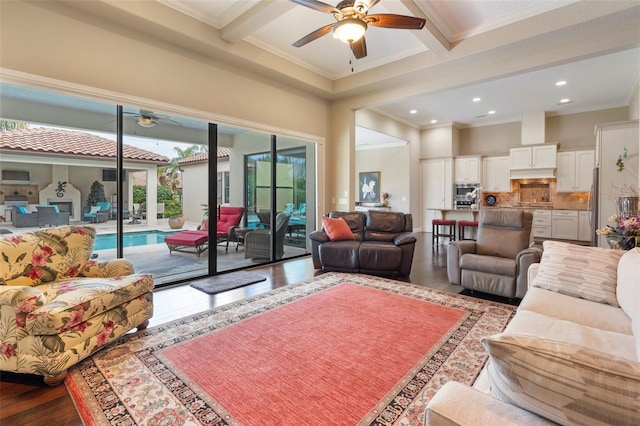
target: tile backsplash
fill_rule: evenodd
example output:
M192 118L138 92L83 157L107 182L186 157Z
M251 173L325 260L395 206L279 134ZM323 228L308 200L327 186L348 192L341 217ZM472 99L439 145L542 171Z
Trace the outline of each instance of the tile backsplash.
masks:
M486 196L490 194L496 196L497 202L491 207L531 207L561 209L580 210L587 210L589 193L585 192L565 193L556 193L556 179L550 179L538 180L530 179L525 181L512 180L511 183L512 192L506 192L496 193L489 191L484 191L481 198L482 202L481 206L487 206L485 200Z

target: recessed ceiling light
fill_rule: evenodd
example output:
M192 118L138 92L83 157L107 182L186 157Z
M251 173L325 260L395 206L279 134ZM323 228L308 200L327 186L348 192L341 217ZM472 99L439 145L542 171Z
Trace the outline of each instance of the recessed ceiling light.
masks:
M561 80L555 83L556 86L563 86L567 84L567 81Z
M416 109L412 109L411 111L410 109L410 114L416 114L418 111Z
M487 114L491 114L489 115L494 114L497 112L495 110L491 110L487 112L489 113Z
M481 98L479 97L475 97L471 100L474 102L478 102L481 101Z
M439 120L433 119L429 122L432 124L436 124L438 121Z
M562 99L557 103L560 104L565 104L573 102L570 100L572 99L566 98Z

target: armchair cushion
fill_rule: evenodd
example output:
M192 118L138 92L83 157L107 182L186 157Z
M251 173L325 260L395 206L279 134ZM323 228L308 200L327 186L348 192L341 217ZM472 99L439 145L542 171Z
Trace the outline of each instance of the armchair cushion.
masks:
M529 246L532 218L531 213L528 214L523 211L507 210L484 210L482 211L476 238L476 254L490 256L495 256L514 259L520 251Z
M72 278L78 276L89 260L93 249L93 244L95 237L95 229L87 227L80 227L70 226L50 229L21 234L8 234L0 238L0 252L3 256L0 260L0 284L11 285L23 285L34 286L63 278Z
M324 229L328 236L331 241L351 240L355 240L354 236L346 221L342 218L330 218L323 215L322 220Z
M25 326L30 335L51 335L60 333L72 328L102 312L107 311L153 290L153 281L142 275L128 275L116 280L100 278L79 278L46 284L38 287L48 302L28 314Z
M615 306L619 306L616 296L617 272L618 264L621 257L625 252L621 250L614 250L595 247L589 247L548 240L543 242L543 252L538 273L534 281L533 286L565 294Z
M517 267L516 261L513 259L504 258L492 256L488 256L473 254L465 254L460 260L460 266L462 269L471 270L493 274L510 276L513 277L516 275Z

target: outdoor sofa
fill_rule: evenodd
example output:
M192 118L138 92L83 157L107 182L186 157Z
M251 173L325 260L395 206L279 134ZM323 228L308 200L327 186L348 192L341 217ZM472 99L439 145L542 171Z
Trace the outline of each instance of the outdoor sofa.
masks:
M481 337L481 341L489 355L489 361L474 388L453 381L444 385L430 401L426 408L424 421L425 425L547 425L551 424L626 425L640 425L640 248L625 251L580 246L554 241L544 241L542 261L529 267L529 287L513 319L501 334Z
M60 383L67 374L67 369L99 350L134 328L145 329L153 313L152 292L155 283L150 275L136 275L129 260L119 259L101 263L91 260L96 231L92 226L63 226L29 232L0 235L0 370L4 372L24 373L44 376L45 383L52 385Z

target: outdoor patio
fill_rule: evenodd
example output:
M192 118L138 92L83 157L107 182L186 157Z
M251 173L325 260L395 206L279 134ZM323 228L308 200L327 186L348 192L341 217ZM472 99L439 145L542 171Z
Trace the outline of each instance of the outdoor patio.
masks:
M136 273L146 273L152 275L156 286L197 276L201 276L207 273L208 258L212 247L199 256L195 253L175 252L170 253L165 243L159 243L128 247L124 247L124 257L133 263ZM216 246L217 260L217 268L219 272L258 265L260 263L244 258L244 248L241 244L236 251L236 243L230 241L228 251L225 243L221 243ZM180 230L170 229L167 218L157 220L157 225L152 229L147 226L144 220L137 224L130 224L125 220L124 233L156 230L166 232L178 232L184 230L195 230L200 223L186 222ZM288 237L284 247L285 251L283 258L298 256L308 253L301 245L304 236L294 234L294 236ZM109 220L103 223L71 222L70 225L89 225L95 227L98 235L116 233L116 220ZM116 249L95 250L99 261L106 261L116 258ZM0 229L6 229L14 233L30 232L41 229L37 227L29 228L15 228L9 223L0 223ZM290 244L297 243L298 247Z

